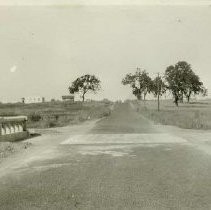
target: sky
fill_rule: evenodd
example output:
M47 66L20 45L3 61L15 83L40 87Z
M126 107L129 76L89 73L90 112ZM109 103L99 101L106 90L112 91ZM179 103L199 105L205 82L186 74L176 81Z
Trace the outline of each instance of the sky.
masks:
M131 5L127 4L117 5L93 5L74 4L70 5L44 6L0 6L0 91L0 102L19 101L22 97L33 96L42 96L49 100L53 98L60 99L62 95L68 94L68 87L74 79L84 74L94 74L102 80L102 89L97 95L88 95L88 98L99 99L107 98L112 100L133 98L130 88L122 85L121 81L125 74L135 72L137 67L147 70L152 78L159 72L163 73L167 66L174 64L179 61L184 60L191 64L192 68L200 77L206 87L211 90L211 55L210 51L211 41L211 6L207 5L156 5Z

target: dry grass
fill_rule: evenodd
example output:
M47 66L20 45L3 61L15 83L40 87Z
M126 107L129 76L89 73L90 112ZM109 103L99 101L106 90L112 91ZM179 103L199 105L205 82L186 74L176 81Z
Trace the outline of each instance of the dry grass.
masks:
M100 118L104 116L108 116L110 113L110 103L98 102L75 103L51 102L47 103L37 104L0 104L0 116L9 116L24 115L28 116L28 123L27 128L40 128L59 127L64 126L70 124L76 124L86 120L91 119Z
M27 142L0 142L0 162L5 158L6 158L10 155L16 152L20 151L24 149L27 149L30 145L31 147L31 143Z
M157 111L157 102L155 101L148 101L139 103L138 108L139 106L139 111L146 117L155 122L158 123L166 125L172 125L177 126L181 128L192 129L205 129L203 130L211 129L211 100L204 100L190 103L190 104L185 103L181 104L177 107L169 100L163 100L162 102L161 100L161 105L160 112Z

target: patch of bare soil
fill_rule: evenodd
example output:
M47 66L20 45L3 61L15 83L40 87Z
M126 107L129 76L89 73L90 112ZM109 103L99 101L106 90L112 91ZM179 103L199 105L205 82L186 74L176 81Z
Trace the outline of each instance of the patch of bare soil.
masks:
M92 120L79 124L81 125L76 125L57 128L45 129L35 129L35 134L39 131L41 135L34 138L29 139L25 140L27 141L10 143L8 142L0 142L0 173L0 177L4 176L9 173L11 174L13 169L17 171L17 169L23 167L27 166L35 161L39 161L47 159L51 159L61 155L58 151L57 148L61 142L68 138L72 134L84 134L88 132L92 128L93 128L98 120ZM2 151L2 158L1 156Z

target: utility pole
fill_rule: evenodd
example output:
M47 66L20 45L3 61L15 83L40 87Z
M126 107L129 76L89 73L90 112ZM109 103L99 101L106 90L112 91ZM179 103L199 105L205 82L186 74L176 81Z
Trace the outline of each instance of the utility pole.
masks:
M160 110L160 83L159 85L160 81L160 76L158 72L157 86L157 99L158 105L157 103L158 107L158 113Z
M140 80L141 72L141 68L137 67L138 77L138 86L139 90L138 88L139 96L139 100L142 100L141 89Z

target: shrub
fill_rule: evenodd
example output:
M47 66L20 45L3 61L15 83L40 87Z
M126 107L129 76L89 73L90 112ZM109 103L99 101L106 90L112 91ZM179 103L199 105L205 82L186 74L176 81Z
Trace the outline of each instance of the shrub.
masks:
M104 111L102 115L103 117L107 117L111 115L111 111L110 110L108 111Z
M35 113L29 116L29 117L31 121L36 122L40 121L42 119L41 115Z
M50 123L49 121L49 126L48 127L50 128L58 126L57 125L57 123L53 121L52 121Z

